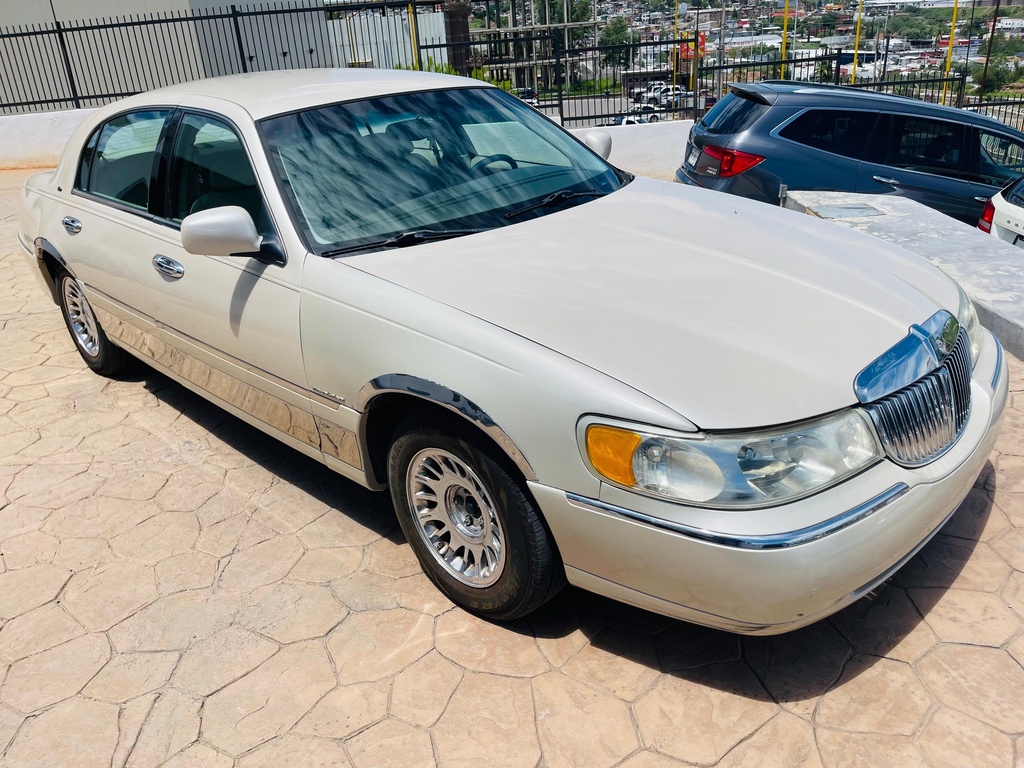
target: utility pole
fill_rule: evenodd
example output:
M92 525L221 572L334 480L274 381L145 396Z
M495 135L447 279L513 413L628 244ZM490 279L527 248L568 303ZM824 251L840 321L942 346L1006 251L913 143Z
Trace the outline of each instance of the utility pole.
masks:
M991 56L992 45L994 40L996 26L1000 4L1000 0L996 0L995 8L994 10L987 51L980 87L980 96L983 98L987 82L987 73Z
M718 74L718 82L717 89L719 98L723 97L724 83L725 36L725 12L726 14L725 0L720 0L721 4L721 10L718 58L719 67Z

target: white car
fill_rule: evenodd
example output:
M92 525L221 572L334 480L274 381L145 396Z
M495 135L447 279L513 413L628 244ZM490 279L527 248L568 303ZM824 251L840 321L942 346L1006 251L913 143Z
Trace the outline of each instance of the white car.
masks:
M404 532L428 576L456 603L487 618L508 619L529 614L567 582L657 612L736 632L772 634L806 625L863 596L913 556L957 508L988 459L1007 399L1007 374L998 340L979 325L970 300L944 273L899 249L805 216L708 191L631 176L607 164L608 135L592 131L586 146L511 95L475 80L420 73L356 69L272 72L193 82L136 96L96 110L73 135L56 170L29 177L23 193L20 239L88 367L113 376L134 356L356 483L390 493Z
M1024 248L1024 176L1006 185L986 203L978 223L978 228L1008 243Z
M645 87L635 88L631 91L632 101L646 103L649 97L666 86L664 81L658 80L647 83Z

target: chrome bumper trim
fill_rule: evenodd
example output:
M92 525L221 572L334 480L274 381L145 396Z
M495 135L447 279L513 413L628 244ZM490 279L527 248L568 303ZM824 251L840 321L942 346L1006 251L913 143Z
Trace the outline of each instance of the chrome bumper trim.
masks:
M666 520L571 493L566 493L567 500L577 505L627 518L692 538L728 547L753 550L765 550L784 549L812 542L837 532L881 510L909 491L909 486L904 483L897 483L889 489L866 502L841 514L817 524L800 529L776 534L741 536L717 532Z
M1004 352L1001 344L994 334L992 334L992 339L994 340L996 349L996 361L993 376L991 382L991 389L995 390L1003 370L1004 362Z

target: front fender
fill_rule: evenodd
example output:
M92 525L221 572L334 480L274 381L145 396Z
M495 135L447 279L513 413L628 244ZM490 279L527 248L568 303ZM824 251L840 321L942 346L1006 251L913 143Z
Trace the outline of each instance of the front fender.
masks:
M694 426L675 411L623 383L548 348L454 308L334 260L310 256L304 262L300 322L306 376L311 389L334 394L355 416L363 413L374 397L389 390L431 401L475 423L496 441L529 479L583 494L597 494L599 481L585 466L576 437L577 422L583 414L607 415L664 428L692 431Z
M458 415L472 423L494 441L516 465L527 480L537 481L537 475L519 448L506 431L481 408L468 398L440 384L419 377L406 374L387 374L376 378L361 388L353 405L358 411L365 411L375 397L388 393L399 393L413 396L438 405Z

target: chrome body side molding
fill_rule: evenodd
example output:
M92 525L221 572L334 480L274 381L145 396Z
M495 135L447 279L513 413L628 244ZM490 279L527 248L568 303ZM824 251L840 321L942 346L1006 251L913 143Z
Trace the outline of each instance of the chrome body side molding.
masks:
M119 304L104 294L96 292L102 301L92 304L99 322L111 339L192 385L195 389L227 403L269 427L361 471L364 463L357 436L354 432L300 407L221 370L167 343L148 330L115 312ZM178 334L183 339L237 367L257 375L282 388L334 410L339 408L338 402L325 396L274 376L209 347L194 339ZM159 322L142 313L131 310L154 328L165 328Z
M910 490L906 483L897 483L886 491L867 501L832 518L804 528L775 534L743 536L712 531L663 519L571 493L566 494L568 500L578 506L623 517L699 540L728 547L751 550L769 550L790 548L821 539L864 519L887 506Z
M407 374L388 374L376 378L361 388L351 407L364 412L370 405L373 398L388 392L407 394L435 403L473 423L495 441L516 465L527 480L537 481L536 474L511 437L482 409L464 396L440 384Z
M320 446L323 453L339 460L357 469L363 470L363 462L358 437L355 432L318 416L314 416L314 420L320 435Z

